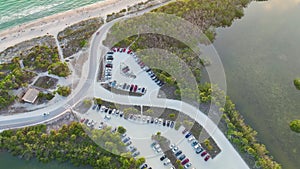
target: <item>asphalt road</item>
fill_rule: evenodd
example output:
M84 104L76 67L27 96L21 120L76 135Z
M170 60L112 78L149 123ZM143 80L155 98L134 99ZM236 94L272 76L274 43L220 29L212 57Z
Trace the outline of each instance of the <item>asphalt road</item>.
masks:
M136 97L131 97L128 99L129 96L113 95L99 86L95 85L99 61L109 49L100 43L105 39L108 31L114 23L122 19L143 14L152 9L148 9L143 11L117 19L103 25L98 31L101 34L93 36L90 48L90 56L88 62L89 63L88 68L89 68L87 76L82 76L80 80L79 87L74 90L67 100L63 100L52 106L39 110L12 116L0 116L0 130L3 130L13 128L17 128L35 124L42 123L46 121L62 114L76 103L87 96L89 96L89 92L92 86L98 91L96 96L102 98L103 100L115 102L120 104L143 105L159 107L165 107L183 112L192 117L204 127L217 143L223 151L217 159L220 166L226 166L226 164L231 164L231 169L238 169L242 168L245 169L249 168L221 131L217 127L215 123L210 120L207 116L198 109L186 103L177 100L159 99L158 98L149 100L145 98L143 99ZM50 115L46 116L41 115L45 112L50 112Z
M86 97L88 92L92 85L96 80L98 65L100 59L109 49L100 43L106 38L106 35L110 28L117 22L123 19L129 18L133 16L138 16L150 11L158 6L153 6L153 7L131 14L123 16L125 17L118 18L110 22L104 24L97 32L101 33L98 35L94 34L92 38L92 42L90 47L90 51L89 64L88 66L89 70L87 76L82 76L80 80L80 84L78 86L68 98L67 100L62 100L51 106L31 112L14 115L8 116L0 116L0 131L15 128L19 128L23 127L42 123L52 119L64 113L82 99ZM46 116L42 116L44 112L50 112L50 114ZM165 4L160 4L160 6Z

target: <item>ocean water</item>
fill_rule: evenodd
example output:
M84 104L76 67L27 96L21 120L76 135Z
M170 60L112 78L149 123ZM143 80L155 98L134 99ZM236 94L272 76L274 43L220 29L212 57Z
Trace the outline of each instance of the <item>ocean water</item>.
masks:
M28 22L47 16L73 9L91 4L104 0L0 0L0 31L21 24Z

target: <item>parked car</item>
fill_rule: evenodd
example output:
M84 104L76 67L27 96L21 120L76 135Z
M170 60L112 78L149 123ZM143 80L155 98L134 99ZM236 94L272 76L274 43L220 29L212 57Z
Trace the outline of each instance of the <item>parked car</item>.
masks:
M174 121L171 121L170 126L172 129L174 126Z
M198 144L197 143L194 147L193 145L194 149L197 149L201 146Z
M187 158L180 163L183 165L184 165L189 162L189 159Z
M132 144L132 143L133 142L129 141L125 143L125 146L128 146Z
M183 154L177 158L181 161L184 159L185 159L186 156L187 155Z
M125 143L130 140L130 137L126 137L126 138L122 140L123 142L124 143Z
M189 133L185 135L185 138L188 138L193 134L189 132Z
M170 164L171 161L168 159L163 163L166 167L166 165Z
M199 143L197 140L193 140L191 144L193 146L194 146Z
M110 120L111 118L111 116L107 115L105 115L104 119Z
M174 156L178 156L182 154L182 151L180 150L174 154L176 155Z
M178 150L178 147L174 147L172 150L173 154L174 153Z
M138 87L137 85L134 85L133 91L136 92Z
M201 147L198 147L195 152L197 153L195 154L199 154L205 150Z
M201 153L201 157L203 157L208 153L205 151Z
M190 142L196 139L195 138L194 136L190 136L188 139L188 142Z
M80 121L80 123L83 123L85 120L85 118L82 118Z
M210 155L208 155L203 159L206 161L208 161L210 159Z
M172 149L175 147L175 144L170 144L169 148Z
M186 163L184 166L185 169L187 169L192 165L189 161L189 163Z
M135 157L139 155L140 153L141 152L137 151L133 153L132 156Z
M96 109L97 105L95 103L92 108L94 111Z
M166 126L169 127L170 125L170 121L168 119L166 122Z
M160 161L161 161L165 160L167 156L166 155L162 155L164 156L160 157Z
M145 169L149 166L147 164L143 164L140 168L141 169Z

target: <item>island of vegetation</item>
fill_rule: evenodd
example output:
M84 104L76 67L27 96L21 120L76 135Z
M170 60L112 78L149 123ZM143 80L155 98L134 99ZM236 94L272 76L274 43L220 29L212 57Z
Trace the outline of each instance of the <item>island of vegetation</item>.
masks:
M296 120L298 119L291 121L289 125L291 130L295 132L300 133L300 120Z
M294 84L297 89L300 90L300 78L298 78L294 80Z
M0 134L0 150L4 151L8 151L14 155L28 160L36 157L39 161L47 163L52 160L57 160L61 162L70 162L76 166L90 166L96 169L135 169L145 162L144 158L135 159L130 157L130 153L124 153L120 156L109 152L115 152L120 153L126 148L121 139L120 133L112 133L110 128L99 130L92 130L83 126L80 123L74 122L68 125L63 125L59 130L48 129L45 124L16 130L7 130L1 133ZM93 138L100 140L103 144L104 149L96 144L86 133L90 132ZM119 128L121 133L125 131L124 128Z

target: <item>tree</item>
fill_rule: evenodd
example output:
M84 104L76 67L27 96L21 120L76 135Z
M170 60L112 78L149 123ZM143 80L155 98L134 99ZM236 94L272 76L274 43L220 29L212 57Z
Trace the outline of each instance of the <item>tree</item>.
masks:
M69 95L70 95L71 92L71 88L68 86L58 86L58 88L56 92L60 95L65 97Z
M51 64L48 68L48 70L49 74L53 74L58 76L61 77L66 77L71 73L69 68L66 62L58 62Z
M300 78L298 78L294 80L294 84L297 89L300 90Z
M126 129L124 127L120 126L119 126L117 130L120 134L124 134L126 131Z
M291 130L295 132L300 133L300 120L294 120L292 121L291 121L289 125Z
M103 101L99 98L95 98L94 101L97 105L98 104L102 105Z

